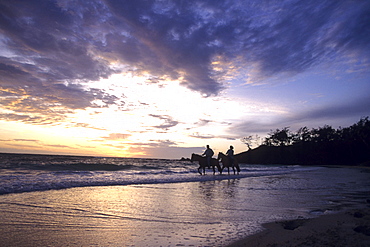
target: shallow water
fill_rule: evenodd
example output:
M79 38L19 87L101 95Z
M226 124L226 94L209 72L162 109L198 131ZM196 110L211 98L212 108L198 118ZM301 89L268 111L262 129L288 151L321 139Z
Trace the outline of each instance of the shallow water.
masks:
M170 183L169 181L152 183L110 186L76 187L64 189L3 194L0 198L0 232L2 236L2 243L6 246L150 246L223 246L260 230L260 223L278 220L317 216L363 205L370 194L370 175L366 170L346 168L302 167L288 168L283 172L270 172L278 167L250 166L243 166L242 175L218 176L209 175L196 177L206 180ZM268 173L261 172L264 168Z
M141 184L157 184L183 182L212 181L232 178L232 176L222 176L217 173L216 176L199 176L197 169L200 164L175 160L120 158L110 158L71 156L6 154L0 154L0 194L27 192L90 186L126 185ZM238 178L254 176L262 176L278 174L284 174L302 170L309 170L314 168L295 166L279 166L245 165L241 164L241 174L233 178ZM213 175L212 170L207 170L207 174ZM223 175L227 174L226 169Z

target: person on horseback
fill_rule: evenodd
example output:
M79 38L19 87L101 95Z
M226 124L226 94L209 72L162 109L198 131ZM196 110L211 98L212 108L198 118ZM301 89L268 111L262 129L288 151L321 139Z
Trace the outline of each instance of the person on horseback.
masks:
M228 155L230 165L233 167L234 165L234 152L233 148L234 150L233 146L230 146L230 148L226 153L227 157Z
M204 156L205 154L206 158L208 167L209 169L211 165L211 161L212 157L214 154L213 150L208 146L210 145L206 145L206 149L202 155Z

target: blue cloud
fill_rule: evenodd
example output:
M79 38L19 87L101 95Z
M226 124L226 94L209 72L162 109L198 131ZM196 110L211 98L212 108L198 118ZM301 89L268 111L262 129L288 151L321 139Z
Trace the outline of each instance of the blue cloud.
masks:
M110 62L115 61L125 64L127 68L137 73L148 72L154 77L159 78L165 76L175 79L182 78L182 85L206 95L215 95L224 89L223 73L219 74L212 70L211 63L216 56L220 56L226 61L232 62L238 59L241 70L253 65L261 79L283 73L299 73L336 57L355 53L370 59L370 34L369 30L370 10L370 2L365 0L353 1L335 0L329 1L315 0L307 2L291 0L273 2L260 0L250 1L147 1L141 0L43 1L33 0L23 1L15 0L0 3L0 26L2 30L2 47L14 55L2 57L0 61L1 78L0 82L3 87L22 86L36 87L80 80L92 81L107 77L120 71L111 67ZM71 103L76 104L75 108L87 106L85 99L92 101L96 94L79 90L84 95L82 102L72 102L67 98L59 101L67 106Z

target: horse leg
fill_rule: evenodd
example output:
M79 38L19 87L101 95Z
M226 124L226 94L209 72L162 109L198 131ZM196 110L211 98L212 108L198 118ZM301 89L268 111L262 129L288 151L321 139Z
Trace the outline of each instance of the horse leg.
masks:
M215 175L215 166L214 165L212 166L213 170L213 175Z
M239 164L236 164L237 172L239 175L240 169Z
M198 171L200 174L201 175L202 175L201 168L203 167L199 166Z
M220 165L221 164L217 163L217 167L219 172L221 173L219 174L222 174L222 170Z
M228 165L228 175L230 175L230 167Z
M233 171L233 172L235 176L235 170L234 166L232 167Z

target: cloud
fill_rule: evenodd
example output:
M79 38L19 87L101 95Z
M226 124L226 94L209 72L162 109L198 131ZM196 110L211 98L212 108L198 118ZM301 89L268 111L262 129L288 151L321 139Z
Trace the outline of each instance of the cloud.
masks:
M328 53L324 50L361 49L368 48L369 35L365 31L369 13L369 2L360 0L354 4L347 1L310 1L310 3L298 3L294 1L277 2L273 4L268 1L188 1L184 2L170 1L127 1L115 0L80 2L59 1L59 2L46 1L41 4L34 0L2 4L2 28L7 39L7 45L12 51L27 57L42 68L44 72L43 78L58 80L74 79L97 80L102 77L106 78L115 71L109 67L108 59L118 59L137 68L149 71L154 75L166 74L176 79L182 71L187 85L201 91L214 93L222 88L219 82L212 78L209 64L216 54L233 58L241 53L245 58L259 62L262 69L269 73L288 70L299 71L318 61ZM101 57L93 55L106 55ZM346 14L342 15L344 9Z
M283 73L298 73L317 65L340 54L350 53L354 51L363 51L369 59L369 36L366 25L369 15L370 4L365 1L354 2L342 1L311 1L307 3L292 1L275 2L265 1L206 1L200 2L194 1L178 2L174 1L160 2L106 0L107 6L116 18L126 25L127 35L110 36L111 44L117 44L113 41L121 40L118 52L125 59L136 67L145 69L155 75L161 75L166 74L173 78L183 77L183 85L206 94L216 94L223 88L222 81L224 75L212 70L211 63L221 57L223 62L238 61L240 69L253 67L260 78L264 78ZM131 55L131 51L135 51L136 56Z
M4 114L0 114L0 118L1 120L12 121L17 121L24 122L37 125L48 125L57 124L65 119L64 117L54 116L48 116L44 115L40 116L34 116L21 114L7 113L2 113Z
M124 142L114 144L108 143L102 145L110 147L120 150L125 150L125 153L129 153L130 155L138 158L142 157L161 158L165 157L169 159L179 159L184 156L190 158L191 153L200 153L204 151L204 147L182 147L178 146L178 143L170 140L156 140L148 140L148 142L144 142L122 143Z
M370 2L365 0L353 1L325 1L317 0L302 2L291 0L270 2L262 0L242 1L151 1L137 0L45 1L31 0L25 1L15 0L0 3L0 25L2 32L0 36L0 86L2 90L2 106L14 112L3 117L33 122L36 117L47 119L57 115L61 118L75 109L84 109L90 107L106 107L113 104L125 104L116 97L103 90L89 88L89 82L107 78L114 74L129 71L135 75L147 75L155 81L171 79L180 81L182 85L207 96L216 95L225 88L227 81L233 78L244 78L252 82L284 74L296 74L328 61L333 61L342 56L349 56L370 60L370 34L367 29L370 18ZM167 117L164 124L155 128L169 129L179 123ZM34 116L30 112L39 114Z
M198 132L197 132L190 135L188 136L191 137L201 139L214 139L216 138L230 140L235 140L239 138L238 136L230 135L217 135L205 134L201 134Z
M117 98L102 91L91 89L87 90L77 83L90 81L108 77L116 71L109 67L109 62L94 55L88 49L90 42L85 34L77 32L80 19L76 15L69 13L52 1L39 2L30 0L26 2L20 1L9 3L1 3L0 23L2 31L0 38L1 49L7 51L8 56L0 56L0 86L2 99L1 103L4 108L20 113L38 112L39 117L47 118L56 115L62 117L74 109L84 109L88 107L97 107L94 102L99 99L105 106L116 102ZM7 119L17 116L8 114ZM10 95L9 90L18 98Z
M342 102L342 104L329 105L312 110L299 115L294 118L300 120L327 119L336 119L348 117L366 116L370 116L370 97L366 96L367 97L363 97L347 102Z
M5 143L5 146L20 147L18 148L26 149L30 149L30 148L34 149L38 149L41 147L63 148L72 149L76 149L76 148L69 146L57 144L47 144L39 140L31 139L23 139L15 138L17 139L0 140L1 141ZM25 143L29 143L30 144L25 144Z
M194 124L200 127L204 126L211 122L215 122L212 120L202 119L198 119L200 120L196 123Z
M41 141L33 139L22 139L16 138L18 139L0 139L0 141L5 142L33 142L37 143Z
M82 128L89 128L97 130L106 130L108 129L96 127L86 123L80 123L70 122L72 123L68 126Z
M204 147L181 147L177 146L177 143L170 140L152 140L147 143L131 143L128 151L133 154L136 154L135 157L141 157L139 156L148 157L165 157L175 159L180 159L184 154L199 153L203 151Z
M336 123L346 123L350 126L359 120L359 116L365 117L370 115L370 98L366 96L350 101L345 101L340 104L328 104L314 109L301 112L292 112L289 114L279 116L275 116L274 120L266 122L255 120L245 120L237 124L231 125L228 132L241 136L250 135L255 133L262 134L266 134L272 130L285 127L292 127L293 131L298 128L306 126L310 128L318 128L317 124L321 121L323 124L333 124L335 128L339 127ZM329 120L332 123L328 123ZM354 122L347 122L352 121ZM340 126L343 127L347 126Z
M13 141L29 142L39 142L39 140L29 139L13 139Z
M77 149L77 148L65 145L63 145L57 144L53 145L47 144L49 145L43 145L45 146L57 148L62 148L73 149Z
M61 84L51 84L37 83L35 80L32 84L24 83L23 87L19 83L15 83L11 86L0 86L0 101L2 108L12 112L11 113L1 114L1 118L9 120L21 121L31 123L35 123L44 124L60 122L64 120L67 114L71 113L77 109L84 109L88 107L101 108L111 105L123 106L124 102L120 99L101 90L91 88L87 90L76 84L67 85Z
M206 134L200 134L197 132L191 135L189 135L190 137L202 139L212 139L216 137L214 135Z
M170 128L175 126L179 124L179 122L172 119L172 117L166 115L162 116L161 115L149 114L149 116L160 119L160 120L164 120L164 123L156 126L152 126L156 128L168 130Z
M122 140L126 139L131 136L131 134L115 133L110 133L112 134L108 134L110 135L106 137L102 137L103 139L108 140Z

